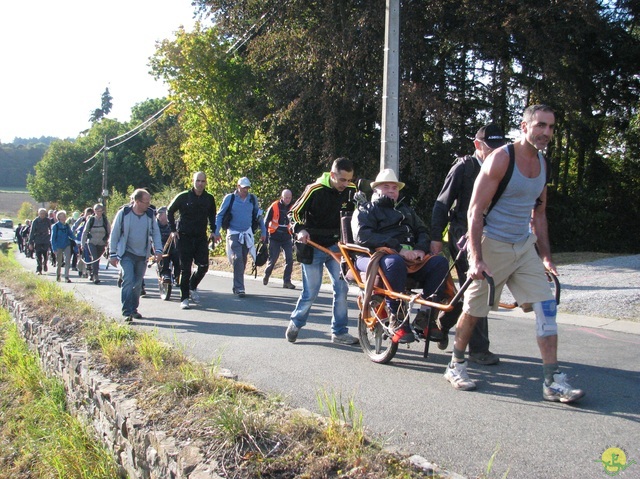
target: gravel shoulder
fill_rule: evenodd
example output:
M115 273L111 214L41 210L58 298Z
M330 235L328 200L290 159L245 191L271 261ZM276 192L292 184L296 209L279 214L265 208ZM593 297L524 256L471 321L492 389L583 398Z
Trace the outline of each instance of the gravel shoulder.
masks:
M589 262L562 264L557 266L561 288L561 296L558 310L559 314L566 314L631 321L640 323L640 255L629 255L604 258ZM507 303L513 301L510 294L505 287L501 301Z

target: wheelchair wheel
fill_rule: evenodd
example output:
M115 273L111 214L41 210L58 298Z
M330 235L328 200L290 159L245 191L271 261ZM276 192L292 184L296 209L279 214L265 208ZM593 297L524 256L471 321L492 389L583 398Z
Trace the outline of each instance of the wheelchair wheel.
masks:
M372 329L366 324L362 317L361 311L358 322L358 331L360 343L363 350L373 362L384 364L388 363L396 354L398 347L398 343L394 343L389 335L383 326L388 326L388 319L390 316L384 297L379 295L373 295L369 304L362 307L368 307L371 315L377 319Z
M172 289L172 281L165 283L161 274L160 273L160 269L158 264L157 271L157 275L159 291L161 299L166 301L170 300Z

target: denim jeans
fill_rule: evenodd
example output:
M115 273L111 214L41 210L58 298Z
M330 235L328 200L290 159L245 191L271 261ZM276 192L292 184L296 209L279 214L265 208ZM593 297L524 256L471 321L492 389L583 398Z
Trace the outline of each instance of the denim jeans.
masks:
M121 296L123 316L127 317L136 312L138 307L142 284L147 265L146 257L133 255L126 252L120 261L120 265L123 275L123 281L121 289Z
M295 308L291 315L291 321L299 328L305 327L311 307L319 293L322 282L323 266L327 269L331 279L333 291L331 330L333 334L340 335L348 332L348 314L347 301L348 285L345 280L341 278L341 272L340 265L329 255L315 248L313 255L313 262L309 264L302 264L302 278L303 282L302 291ZM330 250L338 252L338 245L333 245Z
M291 237L288 233L282 238L272 235L269 240L269 258L265 272L264 270L265 276L270 276L277 261L280 255L281 249L284 253L285 259L285 268L283 274L283 281L285 284L291 282L291 278L293 267L293 246Z

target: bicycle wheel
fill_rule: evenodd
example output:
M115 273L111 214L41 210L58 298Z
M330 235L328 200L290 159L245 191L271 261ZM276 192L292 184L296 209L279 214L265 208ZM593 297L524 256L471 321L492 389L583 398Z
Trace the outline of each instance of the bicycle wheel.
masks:
M159 291L161 299L166 301L170 300L172 290L172 286L171 281L165 283L160 271L159 262L157 265L157 275Z
M371 297L370 304L362 307L369 307L369 313L376 319L374 324L371 328L366 324L362 317L362 312L360 313L358 323L358 331L360 343L363 350L373 362L384 364L388 363L394 356L398 348L398 343L394 343L385 328L388 324L390 315L385 301L383 296L375 295Z

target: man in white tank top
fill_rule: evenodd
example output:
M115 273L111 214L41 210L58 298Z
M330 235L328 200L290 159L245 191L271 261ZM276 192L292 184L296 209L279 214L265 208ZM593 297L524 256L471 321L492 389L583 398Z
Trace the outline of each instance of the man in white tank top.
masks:
M490 309L487 303L488 287L483 275L493 276L498 299L504 284L508 286L519 305L530 304L536 315L537 340L543 363L543 399L566 403L575 401L584 396L584 392L569 385L564 374L560 373L557 357L557 344L556 303L547 284L545 268L557 275L551 256L546 214L546 166L540 151L545 149L552 139L555 123L555 113L547 105L532 105L525 110L521 124L522 137L513 144L515 161L513 173L503 194L485 218L485 214L510 163L510 156L507 148L496 149L484 162L476 180L468 212L469 234L468 275L475 280L465 294L463 313L457 323L452 360L443 376L457 389L466 390L476 389L476 383L468 377L465 351L478 318L487 315Z

